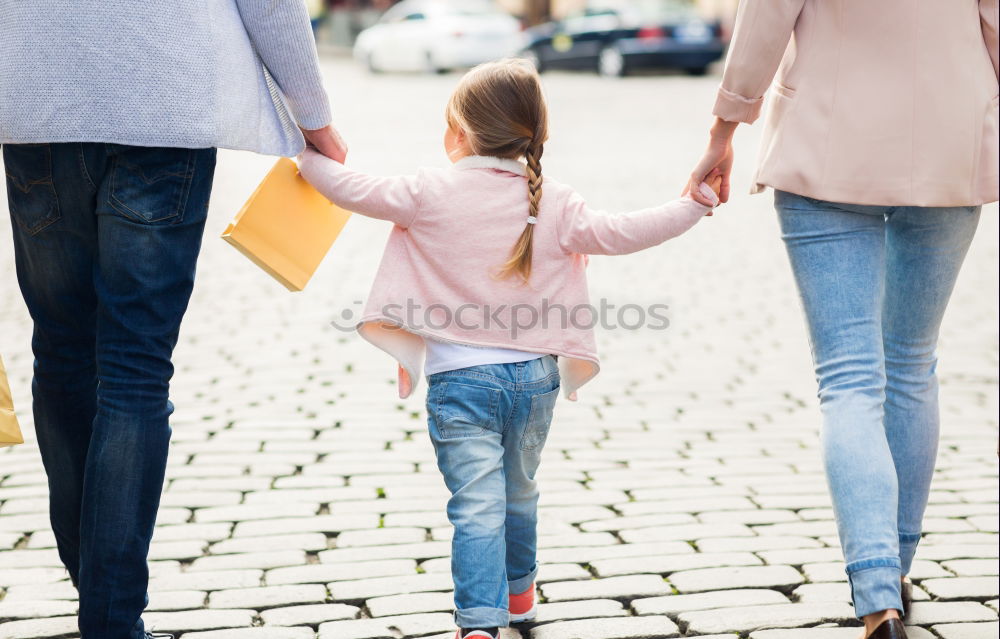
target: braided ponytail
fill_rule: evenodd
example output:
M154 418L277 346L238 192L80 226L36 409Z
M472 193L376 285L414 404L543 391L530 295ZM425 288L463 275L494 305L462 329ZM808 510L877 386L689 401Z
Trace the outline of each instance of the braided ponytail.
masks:
M535 68L524 60L510 59L480 65L465 75L451 98L445 113L449 127L464 130L474 154L511 159L525 158L527 166L527 180L529 216L508 260L499 268L498 278L517 276L526 283L531 273L534 223L539 213L543 181L540 161L547 136L547 111L539 77Z
M531 275L534 223L527 223L513 248L509 259L501 268L499 274L502 279L516 275L527 282ZM542 193L542 169L540 161L544 148L542 144L533 141L526 150L525 155L527 170L528 199L529 203L529 214L531 218L537 219Z

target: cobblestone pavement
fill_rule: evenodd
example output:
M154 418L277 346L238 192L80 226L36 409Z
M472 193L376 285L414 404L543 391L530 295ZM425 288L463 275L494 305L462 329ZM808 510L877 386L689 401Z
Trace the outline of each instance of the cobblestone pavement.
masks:
M505 639L652 638L851 639L858 636L817 449L818 414L806 338L768 195L746 196L760 126L740 132L734 201L687 236L639 255L591 260L592 294L616 304L669 303L670 330L603 330L599 336L605 370L576 403L560 402L542 467L540 611L537 624L509 630ZM288 294L216 237L272 161L248 154L222 153L198 285L176 355L174 436L166 486L152 550L148 625L190 639L353 639L452 636L446 495L427 439L421 398L396 399L393 362L354 336L329 324L364 297L388 227L362 218L353 219L306 293ZM989 207L958 286L941 342L943 441L922 544L911 576L917 584L912 638L989 639L998 634L997 333L997 210ZM613 210L647 205L675 195L703 143L715 80L671 76L607 81L585 75L546 75L554 132L543 163L547 173L576 186L595 206ZM0 639L75 637L75 595L58 560L47 520L45 482L36 446L0 450ZM386 174L445 161L440 147L443 105L456 77L367 76L345 61L325 64L338 123L352 144L352 164ZM8 220L0 220L0 345L29 438L29 325L14 282Z

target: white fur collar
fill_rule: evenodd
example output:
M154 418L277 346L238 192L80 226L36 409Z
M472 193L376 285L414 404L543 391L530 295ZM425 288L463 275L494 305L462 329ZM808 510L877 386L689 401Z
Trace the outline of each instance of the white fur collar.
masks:
M467 156L453 163L453 168L461 170L472 169L495 169L513 173L518 175L525 176L527 171L524 163L519 161L509 159L487 156Z

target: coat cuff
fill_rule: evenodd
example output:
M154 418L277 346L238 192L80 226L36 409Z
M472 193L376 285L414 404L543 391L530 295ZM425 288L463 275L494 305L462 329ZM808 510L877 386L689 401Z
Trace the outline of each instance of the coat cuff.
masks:
M751 124L759 117L763 102L763 96L758 98L748 98L720 87L718 91L717 98L713 111L713 115L730 122L741 122Z

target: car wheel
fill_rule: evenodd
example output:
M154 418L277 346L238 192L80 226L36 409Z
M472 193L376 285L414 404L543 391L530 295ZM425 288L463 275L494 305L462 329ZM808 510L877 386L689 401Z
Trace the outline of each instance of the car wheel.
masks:
M536 50L532 49L527 49L521 53L521 57L528 62L540 73L544 70L542 61Z
M685 73L691 76L703 76L707 75L708 71L708 67L692 67L685 69Z
M620 77L625 75L627 70L626 65L625 56L617 46L610 45L603 48L600 52L598 60L598 70L599 74L605 77Z
M425 55L425 67L427 72L430 73L442 74L447 72L449 70L436 63L432 52L428 51Z

